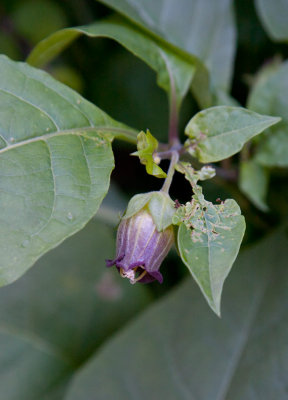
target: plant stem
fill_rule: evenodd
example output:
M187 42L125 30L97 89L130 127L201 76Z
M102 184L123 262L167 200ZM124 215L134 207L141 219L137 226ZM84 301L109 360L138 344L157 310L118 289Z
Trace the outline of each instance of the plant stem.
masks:
M186 152L186 149L180 143L176 145L174 145L171 149L164 151L155 153L154 155L155 157L159 157L162 160L167 159L171 159L174 153L177 152L179 156Z
M166 62L167 70L169 75L170 83L170 87L169 106L170 104L169 111L169 135L168 133L169 143L170 147L180 144L178 129L178 108L176 95L176 91L174 78L168 62Z
M172 85L172 80L171 82L171 93L169 119L169 143L171 146L175 146L175 145L180 143L179 139L178 128L178 111L176 101L175 90L173 90ZM173 85L174 87L174 82Z
M167 176L161 189L161 191L168 194L171 185L175 170L174 168L176 163L178 162L179 156L178 152L177 151L173 151L172 153L171 160L167 174Z

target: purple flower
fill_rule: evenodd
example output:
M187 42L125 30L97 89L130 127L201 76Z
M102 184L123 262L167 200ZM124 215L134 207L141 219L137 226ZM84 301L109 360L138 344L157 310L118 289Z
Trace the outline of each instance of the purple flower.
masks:
M122 276L128 278L132 284L137 282L146 283L157 280L162 284L163 277L159 270L161 263L168 253L173 243L174 239L173 229L171 225L162 231L158 231L151 215L147 210L143 209L138 212L129 218L122 219L118 229L117 235L116 258L113 260L105 260L108 267L115 265Z

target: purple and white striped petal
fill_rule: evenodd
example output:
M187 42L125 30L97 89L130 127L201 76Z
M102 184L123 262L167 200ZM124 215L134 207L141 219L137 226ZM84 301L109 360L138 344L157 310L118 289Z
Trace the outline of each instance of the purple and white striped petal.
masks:
M162 284L163 278L159 270L162 262L168 253L173 243L174 239L173 229L171 225L163 231L158 232L152 217L147 210L143 209L128 219L123 219L118 227L117 237L116 258L113 260L106 260L107 267L115 264L122 277L127 277L131 283L141 282L146 283L157 280Z

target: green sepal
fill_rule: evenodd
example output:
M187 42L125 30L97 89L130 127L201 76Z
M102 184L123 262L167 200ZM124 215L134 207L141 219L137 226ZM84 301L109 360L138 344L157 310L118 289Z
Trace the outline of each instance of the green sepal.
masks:
M158 231L162 231L172 224L172 218L176 211L174 203L167 193L159 191L154 191L142 194L138 194L132 197L128 204L127 209L122 219L127 219L131 217L137 213L144 208L148 209L152 217Z
M158 146L158 141L153 136L148 129L146 135L142 130L137 136L137 147L138 151L131 154L131 155L139 157L141 164L145 165L147 173L156 177L161 178L166 178L166 174L155 162L153 157L153 153L157 150Z
M126 210L124 215L121 219L127 219L131 217L137 213L146 206L154 192L147 192L149 193L138 194L132 197L129 202Z
M161 192L153 192L153 193L148 204L148 208L156 225L158 231L164 230L172 224L172 218L176 211L174 203L171 199L167 193Z

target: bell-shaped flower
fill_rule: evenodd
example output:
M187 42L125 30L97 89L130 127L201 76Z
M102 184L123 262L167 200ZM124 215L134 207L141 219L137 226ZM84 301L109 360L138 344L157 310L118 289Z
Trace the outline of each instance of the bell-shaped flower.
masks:
M128 278L132 284L137 282L146 283L157 280L162 284L163 276L159 270L162 262L168 253L174 241L174 233L172 224L167 223L175 211L172 200L169 197L169 204L167 205L167 197L157 192L152 192L151 194L139 195L135 204L133 202L133 211L138 210L134 214L121 220L117 233L116 258L112 260L105 260L108 267L115 265L122 276ZM160 204L159 212L168 214L164 218L161 214L161 221L154 216L157 215L157 204ZM136 209L144 203L139 201L139 196L145 196L148 200L140 210ZM131 212L131 206L130 202L126 214ZM163 208L163 198L165 203Z

